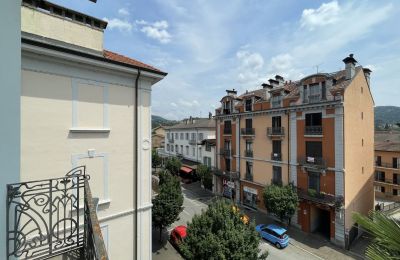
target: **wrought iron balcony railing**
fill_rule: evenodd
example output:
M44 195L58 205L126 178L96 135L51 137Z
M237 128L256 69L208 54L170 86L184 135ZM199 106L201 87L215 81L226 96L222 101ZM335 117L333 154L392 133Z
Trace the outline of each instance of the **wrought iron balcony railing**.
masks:
M284 127L267 127L267 136L271 136L269 137L276 136L283 136L285 135L284 131Z
M189 142L190 145L196 145L197 144L197 140L195 139L190 139Z
M223 130L224 135L231 135L232 133L232 128L224 128L224 132Z
M223 109L223 114L231 114L231 110L229 109Z
M170 143L174 143L174 138L168 138L168 142Z
M245 157L253 157L253 150L247 150L246 148L245 153Z
M230 149L221 148L220 150L220 154L226 157L230 157L232 152Z
M314 95L309 95L308 98L309 102L312 103L320 102L321 100L321 95L319 94L312 94Z
M305 135L321 135L323 134L323 130L322 126L306 126L305 129Z
M218 176L222 176L227 179L232 180L238 180L240 179L240 175L239 172L231 171L223 171L219 169L215 168L213 168L211 169L214 175Z
M282 186L283 183L281 179L271 179L271 184L275 185Z
M97 217L95 203L92 198L89 183L89 176L85 174L85 166L81 166L71 170L65 177L36 181L17 183L7 185L7 206L6 210L7 218L7 242L6 246L7 254L7 259L46 259L60 255L74 257L78 259L86 259L107 260L108 258ZM82 205L84 211L80 211Z
M377 182L385 183L390 184L400 185L400 180L389 179L381 178L377 178L375 175L374 181Z
M336 202L340 199L339 197L335 197L335 195L325 193L321 192L317 192L317 191L312 189L308 189L308 190L297 187L297 191L299 198L311 201L316 203L325 204L331 206L335 206Z
M253 181L253 174L249 173L246 172L245 176L245 180L249 181Z
M376 160L375 165L377 167L389 168L396 169L400 169L400 164L396 164L398 165L391 163L381 162L377 162Z
M255 129L253 128L241 128L241 134L244 135L251 136L255 135Z
M314 157L309 156L305 157L300 157L298 160L300 165L307 167L311 167L326 168L326 161L321 157Z
M282 154L280 153L276 153L272 152L271 155L271 160L277 161L281 161L282 159Z

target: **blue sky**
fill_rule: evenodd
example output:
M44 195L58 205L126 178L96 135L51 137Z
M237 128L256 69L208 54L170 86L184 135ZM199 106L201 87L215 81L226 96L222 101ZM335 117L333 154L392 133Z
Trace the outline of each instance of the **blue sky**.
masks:
M126 55L157 67L169 73L165 79L155 85L153 89L152 106L153 113L170 119L179 119L190 116L205 116L219 106L219 100L225 93L225 89L236 88L239 92L257 88L275 74L279 74L289 80L297 80L306 75L316 72L316 66L323 72L331 72L344 68L343 60L349 53L353 53L360 64L372 69L371 86L376 105L400 105L400 31L397 17L400 13L400 1L347 1L281 0L277 1L247 0L238 1L232 0L181 0L99 0L96 4L81 0L52 0L56 3L110 21L105 33L105 48Z

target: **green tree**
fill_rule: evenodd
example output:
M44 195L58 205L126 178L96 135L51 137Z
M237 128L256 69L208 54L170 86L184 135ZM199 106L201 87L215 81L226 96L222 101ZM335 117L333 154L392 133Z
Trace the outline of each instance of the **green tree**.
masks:
M165 164L165 169L167 169L171 174L178 175L180 169L182 165L181 161L178 158L174 157L170 157L172 158L168 158Z
M400 259L400 223L395 219L384 214L380 212L371 212L369 217L362 215L358 213L353 214L353 218L361 227L374 236L373 240L366 249L365 254L368 259L384 260L387 259Z
M212 190L212 184L213 186L212 179L212 173L210 168L206 165L200 164L197 168L197 173L198 173L205 188L209 190Z
M160 242L162 238L162 231L167 227L177 220L180 213L183 209L182 205L184 199L182 193L179 179L175 176L166 171L160 172L159 192L157 196L152 201L153 205L152 212L152 220L155 227L159 228L160 234Z
M289 226L291 218L294 214L297 209L298 205L298 197L296 191L292 185L281 186L275 185L272 185L265 187L263 194L264 202L266 209L270 212L277 216L281 221L288 220Z
M152 152L152 166L155 170L156 172L156 168L161 165L161 160L162 160L158 153L156 149L153 149Z
M259 256L260 252L259 246L260 240L260 236L255 229L255 225L254 221L248 225L244 224L238 211L233 211L231 203L225 199L217 199L211 203L206 211L202 211L202 215L195 215L192 220L188 225L187 230L187 236L181 245L181 249L185 259L210 259L212 255L212 259L266 259L267 252Z

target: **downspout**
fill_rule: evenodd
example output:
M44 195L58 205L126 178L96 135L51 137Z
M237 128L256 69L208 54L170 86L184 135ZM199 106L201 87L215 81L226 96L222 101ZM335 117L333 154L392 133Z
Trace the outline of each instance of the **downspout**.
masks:
M290 112L288 109L287 112L286 112L288 116L287 115L288 120L287 127L288 130L287 131L288 139L287 137L288 143L288 158L287 156L288 160L288 185L290 182L290 169L291 165L290 162L291 164L290 151ZM296 185L297 187L297 184Z
M135 80L135 101L134 116L135 120L134 131L134 137L135 143L134 152L135 150L134 167L136 168L135 181L135 191L136 191L134 203L135 220L134 229L134 236L135 234L134 243L135 243L134 248L135 248L134 253L135 258L133 259L138 259L138 194L139 196L138 189L138 183L139 169L138 164L139 158L139 151L138 130L139 123L138 116L138 100L139 102L138 93L138 87L139 78L141 74L141 70L139 69L138 68L137 75L137 76Z

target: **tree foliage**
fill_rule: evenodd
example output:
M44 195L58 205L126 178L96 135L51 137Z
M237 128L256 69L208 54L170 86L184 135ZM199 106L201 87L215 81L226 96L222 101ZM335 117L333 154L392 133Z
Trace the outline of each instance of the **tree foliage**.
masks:
M290 225L290 220L296 211L298 206L298 198L297 193L292 185L281 186L275 185L271 185L266 187L265 188L263 193L264 203L266 208L270 212L277 216L282 221L287 220Z
M161 165L161 162L162 160L158 153L156 149L153 149L152 152L152 167L155 168L155 169Z
M164 171L160 173L159 193L156 198L152 200L153 205L152 214L152 220L155 227L159 228L160 232L160 241L161 239L161 235L164 228L170 225L177 220L180 213L183 209L182 205L184 199L182 193L179 179L175 176L171 175L168 171Z
M266 259L267 252L259 256L260 252L259 246L260 240L260 236L255 229L255 223L253 222L248 225L244 224L241 218L241 214L237 211L232 210L233 204L224 199L217 199L211 203L206 211L202 211L202 215L195 215L192 220L188 225L187 230L187 236L181 246L181 250L186 260L187 259Z
M200 164L197 168L197 172L199 175L205 188L209 190L212 190L212 173L210 168L206 165Z
M366 249L365 254L368 259L384 260L385 259L400 259L400 223L395 219L384 214L380 212L371 212L369 217L356 213L353 216L353 218L361 227L374 236L373 240Z
M174 157L170 157L172 158L168 158L165 164L165 169L167 169L171 174L178 175L180 169L182 165L181 161L178 158Z

